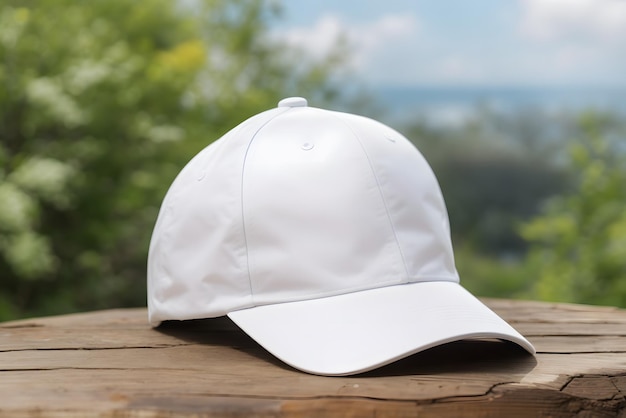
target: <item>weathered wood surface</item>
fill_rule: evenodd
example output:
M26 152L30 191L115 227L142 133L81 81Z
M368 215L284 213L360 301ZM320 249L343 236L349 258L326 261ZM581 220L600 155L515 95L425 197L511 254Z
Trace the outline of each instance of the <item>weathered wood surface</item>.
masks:
M626 310L604 307L501 300L484 301L530 339L539 352L534 358L512 344L495 342L458 342L424 352L373 372L353 377L324 377L308 375L292 369L276 360L226 319L167 323L156 331L147 326L145 309L115 310L0 323L0 417L42 416L167 417L177 416L258 417L410 417L474 416L487 417L626 417Z

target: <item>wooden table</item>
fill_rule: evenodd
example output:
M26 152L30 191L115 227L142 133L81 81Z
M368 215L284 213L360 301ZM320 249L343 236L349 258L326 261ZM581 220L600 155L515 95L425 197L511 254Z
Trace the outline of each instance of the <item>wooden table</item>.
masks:
M305 374L290 368L275 359L226 319L168 323L155 331L148 326L144 309L113 310L0 323L0 417L42 416L169 417L213 416L224 417L411 417L475 416L486 417L626 417L626 310L605 307L502 300L484 301L530 339L539 352L534 358L510 343L481 341L452 343L411 357L373 372L354 377L322 377Z

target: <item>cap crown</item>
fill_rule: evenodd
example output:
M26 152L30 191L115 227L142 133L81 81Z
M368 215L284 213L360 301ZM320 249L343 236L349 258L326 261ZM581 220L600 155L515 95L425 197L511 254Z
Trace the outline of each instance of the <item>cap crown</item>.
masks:
M303 106L301 101L288 101L286 105L258 114L239 125L196 155L179 174L164 199L151 241L148 264L148 301L151 323L167 320L214 317L254 306L317 298L418 281L459 281L454 262L446 207L434 174L418 150L398 132L369 118Z

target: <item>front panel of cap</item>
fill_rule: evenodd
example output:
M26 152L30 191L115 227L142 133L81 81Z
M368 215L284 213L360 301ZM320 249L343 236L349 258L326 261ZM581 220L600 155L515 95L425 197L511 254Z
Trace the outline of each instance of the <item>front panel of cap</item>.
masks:
M257 131L270 120L286 110L274 109L250 118L196 155L183 169L170 188L163 202L152 237L148 260L148 304L151 323L167 319L186 319L212 317L226 314L231 310L249 306L251 301L247 265L246 247L242 220L241 183L245 156L249 145Z
M266 124L256 135L249 148L244 168L242 198L250 283L255 304L266 304L326 296L405 282L408 278L402 256L384 200L368 157L355 133L335 113L315 108L293 108Z

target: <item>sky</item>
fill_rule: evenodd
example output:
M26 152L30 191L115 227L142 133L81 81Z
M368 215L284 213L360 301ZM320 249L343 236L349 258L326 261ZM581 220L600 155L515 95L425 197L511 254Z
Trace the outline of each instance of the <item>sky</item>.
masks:
M325 0L283 0L283 15L272 27L272 33L292 45L302 48L314 57L323 57L335 48L339 38L344 37L348 42L350 53L349 68L365 83L372 86L554 86L626 87L626 0Z

